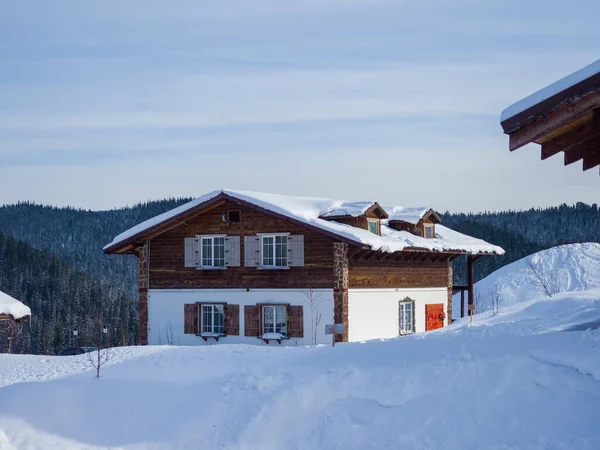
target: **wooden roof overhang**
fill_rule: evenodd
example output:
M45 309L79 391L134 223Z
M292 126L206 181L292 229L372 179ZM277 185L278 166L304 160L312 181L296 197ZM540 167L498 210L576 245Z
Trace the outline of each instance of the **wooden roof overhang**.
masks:
M252 208L274 217L282 218L298 225L318 232L329 236L339 241L345 242L351 245L366 249L371 247L364 244L345 237L316 226L270 210L250 202L229 195L225 193L220 193L214 197L189 209L137 233L119 242L109 245L103 251L108 254L136 254L139 248L145 240L152 238L180 225L185 224L186 220L197 215L208 211L223 204L227 201L232 201Z
M15 319L12 315L6 314L0 314L0 321L13 321L17 323L21 323L28 319L31 316L25 316L21 318L17 319Z
M509 135L509 150L513 151L529 143L541 144L541 160L546 159L561 152L564 152L564 164L568 165L583 160L583 171L588 170L600 165L600 72L530 107L518 114L505 120L501 124L505 133Z
M349 254L349 258L355 260L364 261L368 260L379 261L418 262L435 262L448 260L452 261L458 257L464 255L469 255L474 260L484 256L500 256L496 254L484 252L473 254L469 252L457 250L441 251L437 251L428 249L411 247L395 252L385 252L377 250L361 248L357 248Z

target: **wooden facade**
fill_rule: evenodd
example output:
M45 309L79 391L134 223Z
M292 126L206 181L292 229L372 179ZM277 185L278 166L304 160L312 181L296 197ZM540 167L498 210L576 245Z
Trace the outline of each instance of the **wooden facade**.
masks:
M277 217L273 217L255 209L228 200L202 214L190 218L179 225L150 240L150 289L228 288L332 288L333 238ZM287 233L304 236L304 248L305 258L304 267L295 267L279 270L262 270L252 267L241 266L222 270L203 270L184 266L184 239L191 236L217 234L223 234L235 236L255 236L259 233L271 232ZM240 222L228 223L223 221L223 214L232 209L241 211ZM240 239L241 254L244 254L244 239Z

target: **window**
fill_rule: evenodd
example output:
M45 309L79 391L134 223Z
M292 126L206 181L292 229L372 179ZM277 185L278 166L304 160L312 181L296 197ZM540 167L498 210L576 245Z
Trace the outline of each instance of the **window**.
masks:
M368 231L378 235L380 234L379 229L379 221L377 220L373 220L369 219L368 222Z
M262 259L261 263L262 267L288 267L288 235L269 235L261 237L262 247Z
M217 268L221 267L225 267L225 237L210 236L212 237L201 237L201 243L200 247L201 257L200 259L201 263L201 267L213 267Z
M424 224L424 237L430 239L435 237L434 234L434 226L431 224Z
M414 332L414 302L411 300L404 300L399 302L399 334L402 335L412 333Z
M287 336L287 309L286 305L264 305L262 312L262 334L271 333L278 333L284 336Z
M220 304L201 304L202 311L201 318L201 334L207 333L218 334L224 334L224 305Z
M241 211L239 210L228 210L227 213L227 222L233 223L237 223L241 222Z

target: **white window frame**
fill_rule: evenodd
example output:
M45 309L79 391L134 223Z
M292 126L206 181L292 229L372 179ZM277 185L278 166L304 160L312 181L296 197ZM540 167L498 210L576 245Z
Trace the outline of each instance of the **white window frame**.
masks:
M368 228L367 226L368 231L373 233L370 228L370 226L373 222L374 223L376 227L376 232L373 234L380 235L379 219L367 219L368 223Z
M426 224L428 223L424 224L424 228L423 232L424 234L424 238L431 239L435 238L434 225L432 224ZM431 235L429 238L427 235L427 231L428 229L431 230Z
M278 333L286 337L287 337L287 324L288 320L287 305L283 304L270 304L268 305L262 305L261 318L262 318L261 329L261 335L264 335L268 333ZM266 316L265 311L268 307L273 309L273 331L265 331L265 318ZM282 307L285 320L282 322L285 323L285 332L277 331L277 309Z
M266 269L289 269L289 237L290 233L262 233L258 234L259 238L260 250L259 255L260 259L259 268ZM276 265L276 259L277 261L276 252L276 237L281 237L285 238L286 249L285 254L285 265ZM269 238L273 238L273 242L272 246L273 252L273 265L265 265L263 256L264 245L263 241L265 237Z
M414 333L415 331L413 326L415 322L415 305L414 301L410 300L400 300L399 303L398 315L399 331L399 335L403 335L410 334ZM412 313L408 324L402 322L402 318L406 312L405 307L406 305L410 305L410 309Z
M199 268L204 269L214 269L219 270L226 269L225 239L227 235L223 234L219 234L217 235L198 235L199 257ZM223 248L224 252L223 259L223 266L215 266L215 248L214 239L217 238L223 238ZM203 244L203 239L211 239L211 246L212 250L211 255L211 265L204 265Z
M200 334L213 334L224 335L224 325L225 313L224 309L226 304L220 303L200 303ZM204 331L204 308L208 306L211 310L211 331ZM215 323L215 307L221 307L222 309L221 314L222 322L219 326L220 330L215 331L216 328Z

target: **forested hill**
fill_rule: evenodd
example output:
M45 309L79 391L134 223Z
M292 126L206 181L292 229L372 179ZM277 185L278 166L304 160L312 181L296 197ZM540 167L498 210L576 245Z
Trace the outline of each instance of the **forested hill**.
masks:
M103 254L102 248L121 232L147 219L187 202L189 198L145 202L131 207L106 211L89 211L70 208L58 208L26 203L0 206L0 231L29 243L39 249L45 250L72 265L74 269L89 273L98 281L121 289L130 297L136 297L137 259L133 256L109 256ZM442 214L443 223L451 228L502 246L507 252L506 256L481 258L476 264L476 279L480 279L500 267L539 250L554 246L559 241L600 241L599 229L600 215L597 205L578 203L572 206L564 205L550 208L475 214L447 213ZM459 260L455 266L455 281L463 283L465 274L464 265Z
M36 249L29 244L19 241L0 232L0 290L18 299L22 299L32 309L32 318L19 331L13 351L19 353L54 354L72 342L74 328L79 332L76 343L80 345L95 345L99 330L106 326L109 331L107 338L112 345L135 345L139 340L138 313L135 300L126 296L120 291L109 285L100 283L88 274L73 270L71 266L50 253ZM0 332L0 340L6 339L6 335ZM0 348L5 343L0 342Z
M5 205L0 207L0 231L17 239L27 242L40 250L44 250L71 264L74 269L91 274L97 281L117 287L133 298L137 296L137 285L135 281L137 274L137 258L131 255L117 256L105 255L102 250L116 235L137 224L180 205L192 199L179 198L147 202L124 208L106 211L93 211L70 208L60 208L29 203L21 203L14 205Z
M571 206L564 204L556 207L531 209L524 211L509 211L472 214L446 212L441 215L444 225L456 230L501 246L506 250L506 255L501 257L484 257L475 263L475 279L479 280L499 268L535 252L555 246L561 242L600 242L600 213L597 204L589 205L581 202ZM455 282L462 283L466 282L466 264L458 259L455 265Z

